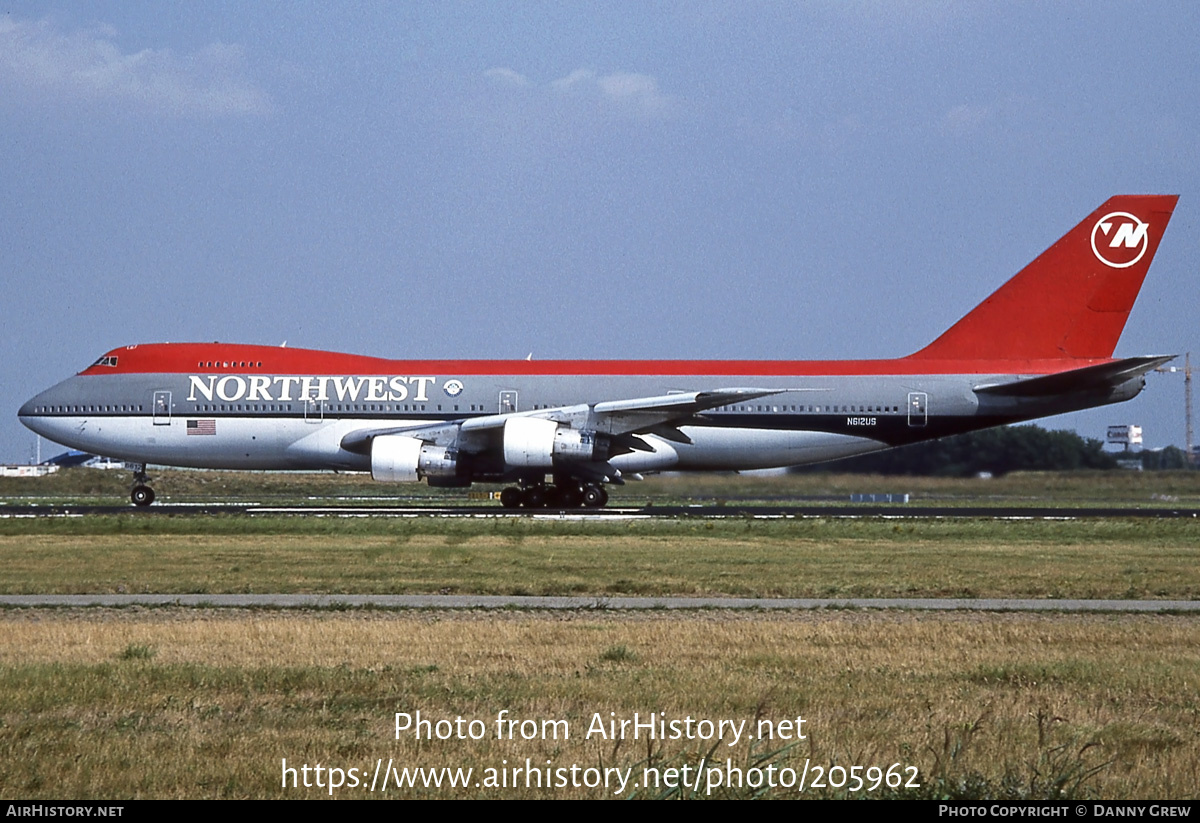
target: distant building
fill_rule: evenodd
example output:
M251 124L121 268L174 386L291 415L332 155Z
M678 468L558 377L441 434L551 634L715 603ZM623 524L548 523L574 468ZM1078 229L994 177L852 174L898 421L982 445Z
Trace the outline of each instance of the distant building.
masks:
M104 470L115 469L126 469L126 462L106 457L95 456L82 464L84 467Z
M1121 445L1128 451L1130 446L1139 446L1143 444L1143 431L1141 426L1135 425L1114 425L1108 427L1106 440L1108 444Z
M0 465L0 477L39 477L54 473L60 470L60 465Z

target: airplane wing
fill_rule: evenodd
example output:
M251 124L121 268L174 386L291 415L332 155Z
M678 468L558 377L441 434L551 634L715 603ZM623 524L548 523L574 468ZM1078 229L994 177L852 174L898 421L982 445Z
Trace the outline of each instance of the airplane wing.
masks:
M1111 389L1139 377L1171 360L1175 356L1144 356L1123 359L1103 364L1083 367L1049 375L1022 380L976 386L974 391L999 396L1022 397L1051 396L1079 392Z
M676 393L649 397L474 417L450 422L358 430L347 434L341 441L342 449L361 454L369 452L372 440L378 436L400 435L414 438L430 444L477 452L493 447L497 437L513 419L538 419L622 439L623 450L640 450L646 446L635 438L625 437L652 433L677 442L690 442L677 428L707 410L772 395L809 390L800 389L726 388L707 391Z

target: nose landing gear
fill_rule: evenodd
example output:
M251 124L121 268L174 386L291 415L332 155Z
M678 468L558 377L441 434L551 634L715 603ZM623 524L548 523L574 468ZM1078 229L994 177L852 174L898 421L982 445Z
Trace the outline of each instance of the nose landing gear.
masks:
M155 501L155 491L148 485L149 479L145 470L147 465L143 463L136 466L133 477L134 483L130 496L132 504L139 507L147 507Z

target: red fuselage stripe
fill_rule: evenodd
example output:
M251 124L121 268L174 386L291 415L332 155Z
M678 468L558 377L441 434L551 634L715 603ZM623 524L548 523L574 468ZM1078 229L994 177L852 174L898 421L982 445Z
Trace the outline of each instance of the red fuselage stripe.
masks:
M1108 359L998 360L931 360L915 358L880 360L808 361L778 360L514 360L394 360L312 350L221 344L154 344L115 349L106 356L116 359L116 365L94 365L80 373L86 375L157 373L299 374L304 375L429 373L463 375L563 376L568 375L613 376L849 376L960 374L1050 374L1114 361Z

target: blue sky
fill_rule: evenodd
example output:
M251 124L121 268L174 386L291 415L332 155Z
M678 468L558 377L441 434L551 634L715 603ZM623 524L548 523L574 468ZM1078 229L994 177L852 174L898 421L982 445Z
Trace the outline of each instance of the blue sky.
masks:
M583 4L8 3L0 17L0 271L3 284L0 461L26 461L35 441L14 416L21 402L118 345L151 341L220 340L321 348L391 357L576 358L846 358L899 356L923 346L1114 193L1179 193L1182 198L1117 352L1122 355L1199 352L1197 281L1200 199L1200 6L1190 3L1047 3L849 2L808 3L631 3ZM1050 421L1101 438L1108 423L1141 422L1151 447L1183 442L1182 378L1151 374L1147 392L1131 404Z

